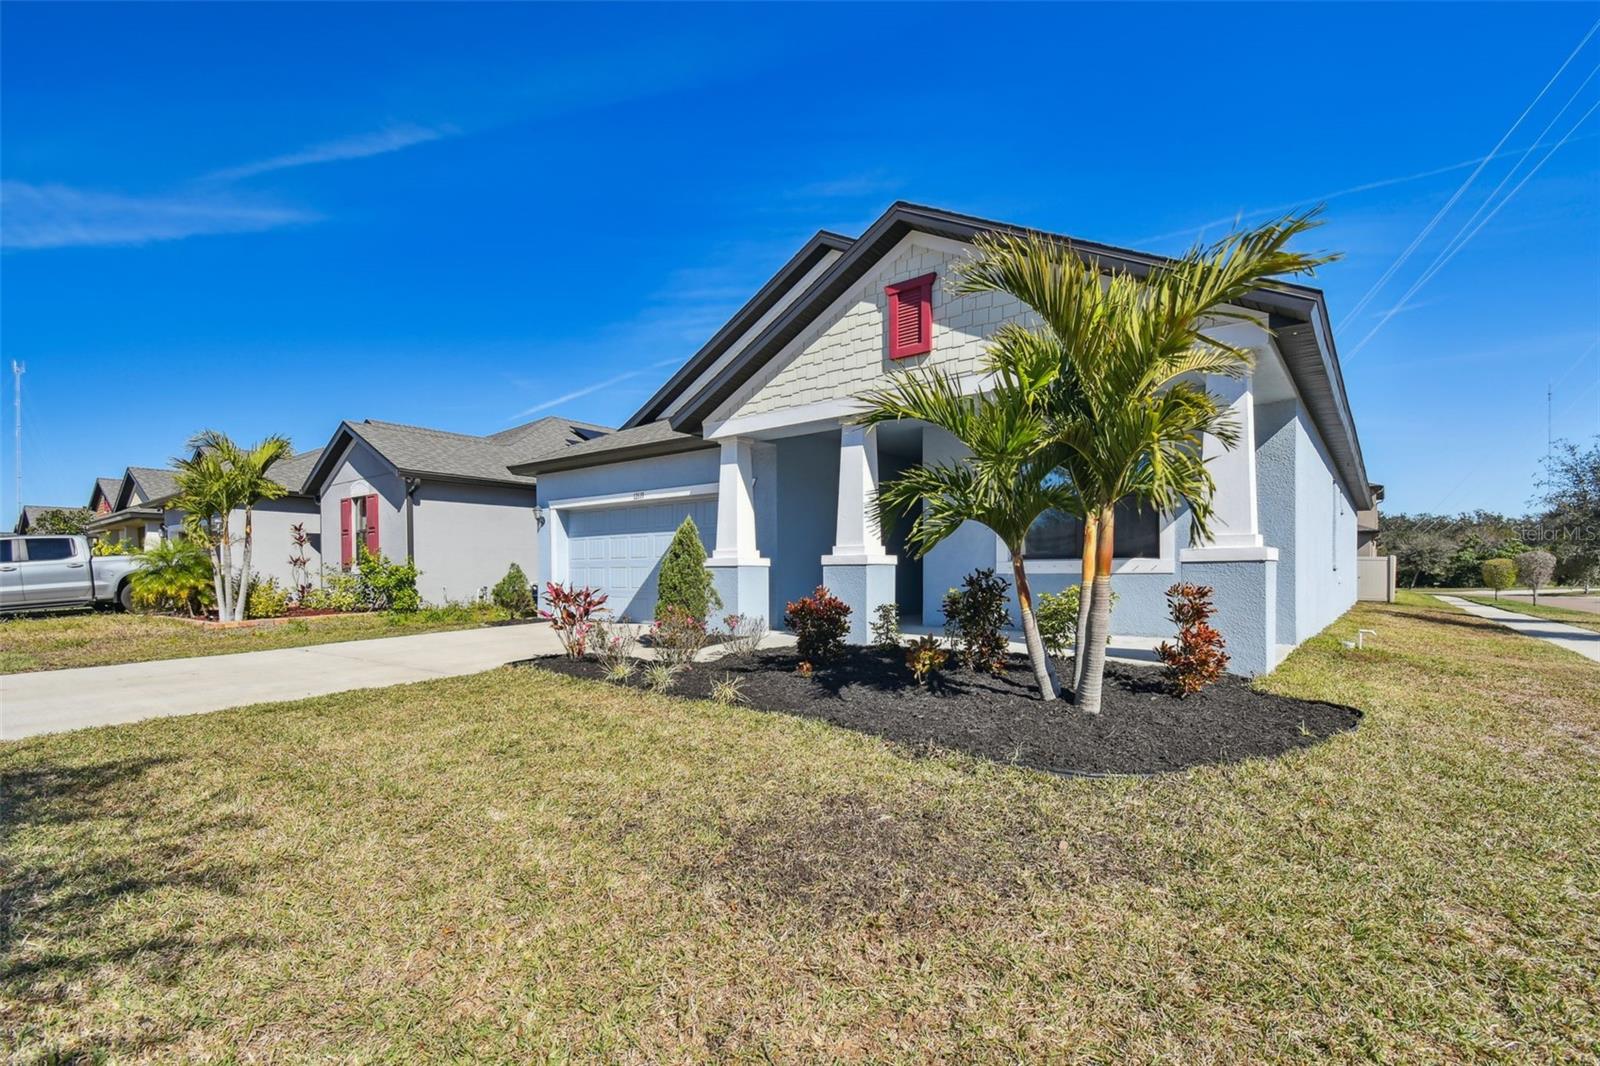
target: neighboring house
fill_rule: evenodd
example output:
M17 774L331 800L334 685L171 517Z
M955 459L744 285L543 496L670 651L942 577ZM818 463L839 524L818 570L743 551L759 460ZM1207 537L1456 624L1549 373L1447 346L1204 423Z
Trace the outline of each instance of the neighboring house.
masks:
M115 509L115 501L121 486L121 478L97 478L89 501L88 508L95 516L109 513Z
M975 568L993 567L1009 579L1009 563L996 535L970 523L919 561L903 552L908 519L880 532L872 508L878 480L912 464L959 460L962 451L947 434L915 422L866 429L851 424L865 394L904 367L928 365L959 373L978 390L985 344L1005 322L1032 322L1029 310L1002 294L953 295L947 286L951 268L980 232L1017 227L913 205L895 204L855 240L823 232L810 241L616 433L512 465L513 472L539 478L541 579L597 586L619 615L651 617L660 556L685 515L699 525L724 608L779 624L786 604L824 583L852 607L852 640L863 643L873 609L893 601L909 619L938 626L944 593ZM1335 620L1355 600L1356 513L1373 505L1354 423L1344 392L1322 292L1283 282L1254 294L1244 305L1271 324L1230 323L1217 332L1256 351L1258 363L1249 379L1211 381L1239 421L1245 442L1232 452L1211 441L1206 449L1217 486L1212 540L1191 546L1189 515L1120 512L1117 524L1115 634L1155 638L1174 634L1163 593L1176 581L1213 585L1234 671L1250 675L1271 669L1289 649ZM1027 568L1037 595L1078 582L1081 530L1069 516L1048 516L1029 539ZM1160 260L1152 255L1075 241L1082 253L1138 273Z
M321 526L328 538L327 562L348 566L355 562L358 544L393 560L412 560L420 571L417 589L426 603L482 599L516 562L531 579L539 572L535 478L508 470L512 462L559 452L610 432L604 427L549 417L483 437L379 421L343 422L323 450L304 487L320 501Z
M32 531L39 518L48 512L57 511L89 518L89 512L84 508L73 506L24 505L14 526L13 532L17 534L27 534Z
M1377 542L1381 529L1381 518L1379 506L1384 498L1384 488L1381 484L1369 486L1372 503L1371 507L1362 509L1357 512L1357 554L1362 557L1375 557L1379 555Z
M293 552L290 527L302 523L309 538L307 571L314 580L320 569L320 514L316 500L302 487L321 454L320 448L283 459L272 467L271 476L290 491L280 499L259 501L252 509L252 572L290 587L303 577L290 562ZM105 492L107 478L98 480L94 498L110 498L112 509L96 515L87 525L91 536L142 550L183 534L185 512L171 504L178 491L176 471L169 468L129 467L113 493ZM234 566L243 565L237 546L244 529L244 509L236 509L230 516L230 535L235 539Z

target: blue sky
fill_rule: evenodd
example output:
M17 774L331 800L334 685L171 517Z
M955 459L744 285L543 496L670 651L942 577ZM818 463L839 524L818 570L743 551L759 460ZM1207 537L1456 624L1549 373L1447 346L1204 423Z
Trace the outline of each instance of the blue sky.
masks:
M6 4L0 11L0 244L0 358L26 361L24 455L27 502L81 503L96 476L165 462L194 430L216 426L243 440L283 431L302 449L322 445L341 419L375 418L487 433L547 412L619 423L818 227L854 233L901 198L1165 253L1275 208L1326 200L1329 220L1314 244L1346 254L1315 281L1327 289L1369 470L1395 510L1522 509L1546 443L1546 384L1555 386L1555 435L1581 439L1600 432L1600 114L1600 33L1593 37L1426 236L1416 241L1592 27L1593 5L665 7ZM15 510L7 373L0 504L8 523Z

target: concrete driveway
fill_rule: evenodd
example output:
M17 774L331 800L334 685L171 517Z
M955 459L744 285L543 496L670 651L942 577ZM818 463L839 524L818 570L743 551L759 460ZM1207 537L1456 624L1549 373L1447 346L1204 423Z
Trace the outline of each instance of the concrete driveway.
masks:
M0 676L0 740L159 717L207 712L262 702L292 700L356 689L377 687L481 672L516 660L560 651L559 642L546 624L528 624L345 642L298 648Z

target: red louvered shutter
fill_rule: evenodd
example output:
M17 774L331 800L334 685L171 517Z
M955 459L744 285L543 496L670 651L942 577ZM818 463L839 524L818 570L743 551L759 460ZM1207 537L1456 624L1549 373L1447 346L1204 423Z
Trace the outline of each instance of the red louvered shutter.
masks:
M354 533L352 521L353 500L347 497L340 501L340 525L341 565L345 568L350 567L354 560Z
M926 354L932 350L932 335L931 293L935 275L929 274L886 288L888 308L889 355L891 359L901 359Z
M370 554L375 557L379 555L379 511L378 502L379 498L377 494L367 495L366 502L367 528L366 533L366 546Z

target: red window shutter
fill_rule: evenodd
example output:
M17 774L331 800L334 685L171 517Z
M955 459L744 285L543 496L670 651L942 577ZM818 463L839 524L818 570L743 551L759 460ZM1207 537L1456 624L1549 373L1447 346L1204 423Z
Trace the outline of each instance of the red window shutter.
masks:
M347 568L354 562L353 521L353 500L347 497L340 501L340 523L341 565Z
M887 287L888 311L889 353L891 359L901 359L930 353L932 346L932 324L931 301L932 287L936 275L932 273Z
M366 546L369 553L375 556L379 555L379 512L378 503L379 497L376 493L367 496L366 512L367 516Z

